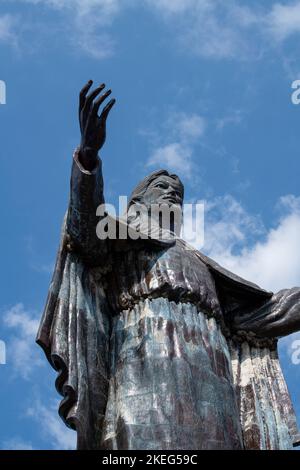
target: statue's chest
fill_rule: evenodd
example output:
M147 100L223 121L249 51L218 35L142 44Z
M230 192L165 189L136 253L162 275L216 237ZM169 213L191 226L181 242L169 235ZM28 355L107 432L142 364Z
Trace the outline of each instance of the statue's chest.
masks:
M161 251L144 248L120 251L114 253L112 259L112 269L107 278L108 291L115 293L112 300L120 308L128 308L142 298L150 298L165 297L170 300L181 301L190 301L201 305L202 309L209 312L220 310L213 278L207 267L195 254L192 250L186 250L177 244Z

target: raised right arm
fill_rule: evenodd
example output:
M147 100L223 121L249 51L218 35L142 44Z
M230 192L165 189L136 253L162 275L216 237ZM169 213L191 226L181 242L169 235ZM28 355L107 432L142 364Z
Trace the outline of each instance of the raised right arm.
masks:
M104 83L89 94L87 94L93 82L89 81L82 90L80 94L79 107L79 118L81 134L81 140L80 147L75 151L73 159L71 178L70 199L67 220L67 245L69 249L79 252L87 259L92 261L96 261L101 249L101 243L96 234L96 226L99 219L95 216L98 205L104 204L102 170L102 163L98 155L98 152L104 144L106 136L106 120L109 112L115 102L114 99L109 102L98 117L98 113L99 107L110 94L110 90L102 94L99 98L95 99L105 87Z

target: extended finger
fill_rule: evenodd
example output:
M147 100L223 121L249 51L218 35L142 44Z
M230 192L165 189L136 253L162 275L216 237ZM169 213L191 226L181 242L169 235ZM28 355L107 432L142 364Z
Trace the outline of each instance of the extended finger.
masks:
M111 93L111 90L108 90L102 95L94 102L93 111L94 114L97 114L100 106Z
M113 99L109 101L109 102L105 107L102 112L100 118L103 122L105 122L110 111L114 104L115 104L116 100L114 99Z
M92 79L91 81L90 79L86 84L81 90L79 96L79 105L81 110L83 106L84 106L87 92L88 92L91 87L93 83Z
M98 87L86 97L85 102L84 108L87 110L93 101L98 95L105 87L105 84L103 84Z

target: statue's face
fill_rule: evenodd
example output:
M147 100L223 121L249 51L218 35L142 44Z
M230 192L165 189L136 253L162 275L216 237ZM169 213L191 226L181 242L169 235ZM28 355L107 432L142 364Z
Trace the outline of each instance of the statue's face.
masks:
M183 202L183 198L182 189L180 185L174 179L170 177L165 175L161 175L151 182L143 196L143 200L144 204L148 206L152 204L159 204L178 205L182 206Z

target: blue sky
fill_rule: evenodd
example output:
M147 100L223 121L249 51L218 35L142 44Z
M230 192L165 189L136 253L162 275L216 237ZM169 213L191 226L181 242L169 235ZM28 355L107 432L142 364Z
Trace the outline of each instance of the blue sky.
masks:
M117 205L118 194L129 194L136 183L156 167L170 168L181 176L186 188L186 201L205 201L205 252L230 269L268 289L275 290L300 284L300 189L299 185L300 107L291 103L291 83L300 77L300 1L139 0L0 0L0 79L5 81L7 89L6 104L0 105L2 182L0 186L2 211L1 252L0 340L6 341L7 365L0 365L1 388L0 393L1 413L0 448L57 449L75 447L74 433L65 429L56 413L58 397L54 389L55 375L34 343L35 332L45 301L59 239L60 224L67 205L72 152L79 142L77 115L77 95L82 86L90 77L97 83L105 82L112 90L117 102L109 117L107 140L102 152L106 201ZM300 365L292 362L293 342L300 334L281 340L280 351L283 368L300 424Z

